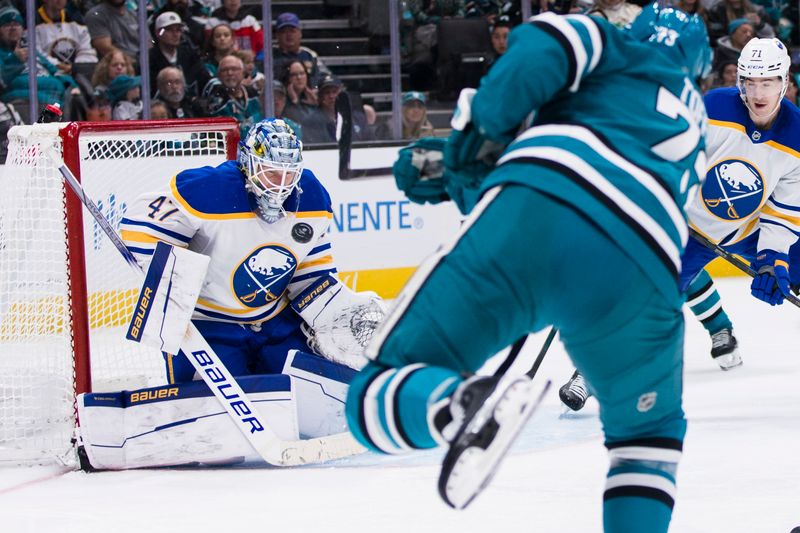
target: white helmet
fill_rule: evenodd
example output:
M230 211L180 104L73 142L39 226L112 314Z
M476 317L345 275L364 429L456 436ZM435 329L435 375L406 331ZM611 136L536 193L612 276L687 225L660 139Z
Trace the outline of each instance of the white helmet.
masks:
M780 97L776 108L772 110L771 114L779 109L781 101L788 87L788 75L791 61L785 46L778 38L753 38L745 46L739 56L737 67L737 84L742 100L749 109L744 83L745 79L778 77L781 81Z

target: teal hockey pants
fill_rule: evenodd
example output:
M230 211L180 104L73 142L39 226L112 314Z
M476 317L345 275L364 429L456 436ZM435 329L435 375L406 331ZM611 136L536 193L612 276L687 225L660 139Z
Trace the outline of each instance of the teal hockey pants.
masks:
M611 460L604 500L604 519L606 532L666 531L674 499L675 472L687 424L681 407L683 322L680 297L669 303L631 258L590 221L571 207L525 186L507 185L488 190L465 222L458 237L423 264L400 295L375 340L376 357L351 383L346 409L351 431L366 447L387 453L434 447L442 440L432 423L432 406L445 403L465 374L475 372L489 358L524 335L551 324L559 329L560 337L576 367L586 376L600 405L600 415Z

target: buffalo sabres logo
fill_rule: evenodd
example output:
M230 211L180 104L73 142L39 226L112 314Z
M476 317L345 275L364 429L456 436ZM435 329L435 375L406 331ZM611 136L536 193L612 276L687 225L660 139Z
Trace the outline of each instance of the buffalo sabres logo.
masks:
M727 159L716 163L708 172L701 193L702 200L707 209L714 215L724 220L737 220L748 217L758 209L762 202L764 195L764 184L762 176L756 167L749 162L739 159Z
M279 245L272 245L259 247L240 263L233 274L232 285L233 290L238 300L247 307L256 308L266 305L276 300L282 295L292 278L297 266L297 260L291 251Z

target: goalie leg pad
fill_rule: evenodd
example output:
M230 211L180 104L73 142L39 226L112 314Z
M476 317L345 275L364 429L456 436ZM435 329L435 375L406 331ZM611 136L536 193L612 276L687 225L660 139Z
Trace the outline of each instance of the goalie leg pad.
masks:
M282 372L292 377L296 396L299 430L301 437L312 438L330 435L347 431L344 407L349 384L358 372L348 367L328 360L316 355L296 350L290 350Z
M78 398L79 434L91 466L97 469L125 469L147 467L170 466L192 463L214 464L262 461L203 382L193 382L184 384L110 393L81 394ZM257 408L263 420L267 420L271 428L282 440L296 440L299 435L298 431L294 381L290 376L275 375L241 377L238 382Z

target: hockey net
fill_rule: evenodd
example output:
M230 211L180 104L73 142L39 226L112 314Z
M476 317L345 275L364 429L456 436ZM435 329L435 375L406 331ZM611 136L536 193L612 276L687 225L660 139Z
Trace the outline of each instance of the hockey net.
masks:
M101 211L117 230L129 204L142 192L164 188L171 177L183 169L218 164L235 156L239 130L231 120L188 120L53 124L14 127L9 133L8 158L0 173L0 466L14 464L72 463L71 442L75 425L75 394L139 388L165 383L162 354L125 340L125 331L141 283L71 191L67 191L55 164L42 153L41 146L53 144Z

